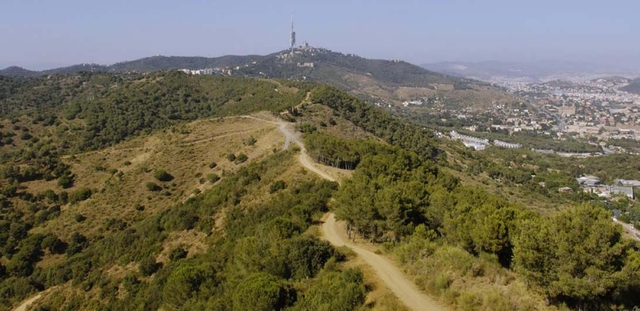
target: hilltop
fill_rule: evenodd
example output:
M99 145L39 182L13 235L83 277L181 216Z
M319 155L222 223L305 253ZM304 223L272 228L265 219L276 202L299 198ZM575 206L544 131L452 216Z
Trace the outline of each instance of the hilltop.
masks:
M270 55L257 62L248 64L238 69L235 73L250 77L261 77L300 80L326 83L367 99L392 103L396 103L422 96L426 96L436 93L441 90L451 94L455 91L462 91L472 90L476 83L462 79L426 70L418 66L399 60L390 60L368 59L352 54L345 54L324 49L309 47L296 49L292 55L289 51L284 51Z

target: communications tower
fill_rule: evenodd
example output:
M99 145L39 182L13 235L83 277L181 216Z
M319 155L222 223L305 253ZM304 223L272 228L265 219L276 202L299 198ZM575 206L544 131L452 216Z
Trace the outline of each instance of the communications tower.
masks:
M295 36L296 34L294 30L294 24L293 13L292 16L291 23L290 40L290 46L291 54L293 54L293 52L296 40Z

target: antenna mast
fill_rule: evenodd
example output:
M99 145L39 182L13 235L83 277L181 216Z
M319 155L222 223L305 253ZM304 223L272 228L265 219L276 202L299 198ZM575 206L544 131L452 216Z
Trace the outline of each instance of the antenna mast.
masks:
M296 40L295 36L296 34L294 30L294 17L292 12L291 20L291 24L290 39L290 46L291 54L293 54L293 52Z

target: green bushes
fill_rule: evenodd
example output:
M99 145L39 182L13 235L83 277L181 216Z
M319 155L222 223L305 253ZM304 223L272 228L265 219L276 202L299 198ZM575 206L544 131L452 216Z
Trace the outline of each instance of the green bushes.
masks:
M156 192L163 190L161 189L163 188L153 182L148 182L146 183L146 187L149 191Z
M248 156L243 153L239 153L235 158L235 164L240 164L246 162L248 160Z
M283 310L288 304L288 300L294 300L288 296L287 290L284 287L279 279L266 273L256 273L240 283L234 292L233 297L233 311L253 310L260 311Z
M85 219L86 221L86 217L84 215L80 214L76 214L74 217L75 221L79 223L84 221Z
M286 263L289 268L291 277L297 279L312 278L319 272L327 261L334 255L334 251L328 242L306 237L299 237L293 239L288 245L285 253L287 254Z
M173 176L164 170L156 170L154 173L154 178L162 182L168 182L173 180L174 178Z
M410 123L400 121L381 109L333 87L325 85L321 85L313 89L310 99L312 102L324 105L329 107L354 124L394 145L416 152L423 159L433 159L439 154L438 150L434 147L433 134L431 131L424 129Z
M183 263L173 270L167 280L162 292L162 298L165 304L173 309L181 309L188 300L197 295L201 285L206 281L211 282L210 277L207 272L199 268Z
M318 276L316 281L312 282L305 294L301 296L292 309L296 311L309 310L338 310L342 311L355 310L364 303L366 295L366 290L362 274L359 270L353 269L349 269L343 272L335 271L325 271Z
M258 141L252 136L250 137L243 142L245 146L251 146L256 145L254 144Z
M342 169L354 170L361 161L363 156L368 155L372 156L378 154L385 153L389 154L395 152L394 148L383 144L362 140L340 138L321 133L316 132L311 134L305 135L305 141L307 150L310 156L320 163Z
M172 261L177 261L181 259L186 258L188 253L186 250L181 247L177 247L177 248L172 249L169 254L169 259Z
M278 191L282 190L286 188L286 185L284 181L280 180L278 180L271 184L269 189L269 193L274 193Z
M59 177L58 180L57 184L64 189L66 189L72 187L74 182L73 177L72 175L66 174L64 175Z
M160 267L161 265L157 263L154 257L149 256L140 261L139 268L140 273L144 276L149 276L156 272Z
M84 187L72 192L69 196L69 203L71 204L75 204L79 202L84 201L90 198L92 194L92 193L91 189Z
M213 184L214 183L221 179L220 178L217 174L213 173L207 174L207 178L206 176L208 182Z
M630 259L635 259L629 252L627 244L622 238L620 227L611 222L609 213L598 207L583 205L559 213L551 219L534 218L523 224L522 231L515 240L514 255L515 269L527 279L542 288L551 299L564 301L575 306L592 305L617 298L615 292L629 285L629 277L634 278L640 275L640 269L634 264L629 267Z

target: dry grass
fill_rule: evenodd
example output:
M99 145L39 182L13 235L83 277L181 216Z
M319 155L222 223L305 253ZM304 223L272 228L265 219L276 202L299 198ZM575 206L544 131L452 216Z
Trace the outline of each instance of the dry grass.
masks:
M65 159L76 176L74 187L65 191L71 192L83 187L90 187L94 193L89 200L73 205L64 206L60 217L49 222L38 230L52 232L64 239L77 230L88 236L103 234L105 224L108 219L120 219L129 223L133 223L184 200L196 191L204 191L213 186L207 181L201 184L200 179L211 173L216 173L222 178L249 162L261 159L276 150L280 150L284 143L284 137L278 130L276 124L243 118L228 118L197 121L175 128L144 137L139 137L104 150L76 155ZM52 188L57 192L61 191L55 180L50 182L40 181L25 183L26 191L33 193L40 193ZM250 159L244 164L238 165L227 160L227 153L245 153ZM161 182L154 179L153 172L160 169L166 170L175 177L171 182ZM163 191L151 192L145 186L147 182L153 182L163 187ZM252 135L257 141L255 145L249 147L243 143ZM83 214L87 219L83 222L79 223L74 220L75 214ZM143 211L135 210L136 205L145 206ZM211 162L217 163L217 168L208 168Z

